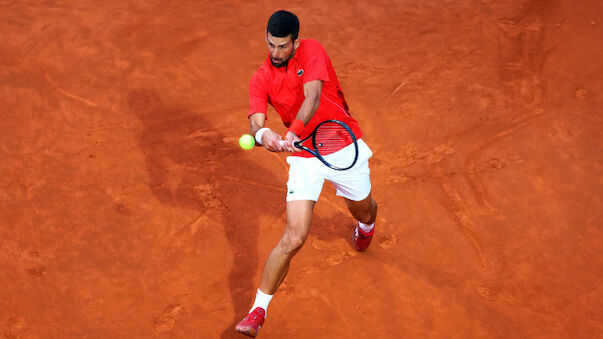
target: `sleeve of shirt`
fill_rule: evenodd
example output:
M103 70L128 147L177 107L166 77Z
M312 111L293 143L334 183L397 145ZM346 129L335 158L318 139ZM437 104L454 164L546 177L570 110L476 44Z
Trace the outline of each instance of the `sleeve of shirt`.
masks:
M268 97L267 90L265 85L265 81L260 72L255 72L250 81L249 88L249 108L248 117L255 113L262 113L266 114L267 110Z
M311 45L307 52L306 60L303 66L304 68L304 78L303 82L306 83L315 80L321 80L327 82L330 80L328 72L328 66L327 66L330 62L327 54L323 47L318 42L314 42L308 41Z

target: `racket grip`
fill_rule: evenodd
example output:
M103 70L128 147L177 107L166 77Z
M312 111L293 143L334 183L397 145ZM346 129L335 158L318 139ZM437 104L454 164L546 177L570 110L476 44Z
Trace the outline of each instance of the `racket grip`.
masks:
M295 141L294 143L293 141L293 146L297 148L301 148L301 143L299 141ZM279 142L281 146L285 144L286 141L284 140L280 140Z
M301 149L302 145L301 147L301 142L297 141L295 141L294 143L293 141L293 146L298 149ZM281 146L284 146L286 142L285 140L280 140L279 142ZM288 151L293 151L292 149L288 149Z
M286 142L285 140L280 140L279 142L281 146L284 146ZM293 151L289 148L287 148L287 151Z

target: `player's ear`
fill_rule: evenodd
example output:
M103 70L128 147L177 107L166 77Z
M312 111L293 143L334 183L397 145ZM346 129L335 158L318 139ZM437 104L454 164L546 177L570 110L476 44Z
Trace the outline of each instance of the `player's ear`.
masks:
M294 42L294 49L297 49L299 47L300 43L300 38L298 37Z

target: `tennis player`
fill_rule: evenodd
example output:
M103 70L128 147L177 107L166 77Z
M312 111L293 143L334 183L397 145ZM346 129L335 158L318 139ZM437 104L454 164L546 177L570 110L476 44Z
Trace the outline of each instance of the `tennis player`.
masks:
M269 54L264 63L252 76L249 88L250 101L249 118L251 135L255 135L256 143L273 152L292 152L286 159L290 166L287 187L287 224L281 239L271 252L265 264L261 282L249 314L236 326L236 330L253 338L265 321L268 305L287 273L291 259L300 250L308 235L314 206L319 197L325 180L332 182L336 188L336 194L343 198L350 212L357 221L353 235L353 246L359 252L367 249L373 236L378 204L372 199L369 166L368 162L373 153L361 138L362 134L358 122L352 118L330 59L321 44L317 40L299 38L299 20L293 13L282 10L276 12L269 18L266 33L266 42ZM294 147L292 143L309 135L319 123L330 119L340 120L350 127L358 139L359 152L358 161L351 169L343 171L332 170L308 153ZM278 113L287 130L284 140L280 135L266 127L267 113L267 104L271 104Z

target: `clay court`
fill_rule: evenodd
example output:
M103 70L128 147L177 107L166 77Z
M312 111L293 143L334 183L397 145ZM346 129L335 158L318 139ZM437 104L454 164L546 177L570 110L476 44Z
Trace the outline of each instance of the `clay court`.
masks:
M299 15L302 36L318 39L328 51L353 114L375 154L371 161L373 196L380 203L376 234L368 251L360 254L351 247L352 218L328 183L317 205L309 240L293 261L288 276L272 302L259 338L594 338L603 336L603 3L595 0L357 1L9 1L0 1L0 334L7 338L243 338L233 328L251 307L266 257L281 235L285 224L286 154L270 153L258 147L246 152L237 145L238 136L248 131L248 79L266 58L265 27L269 14L283 7ZM285 133L275 111L268 111L268 127Z

